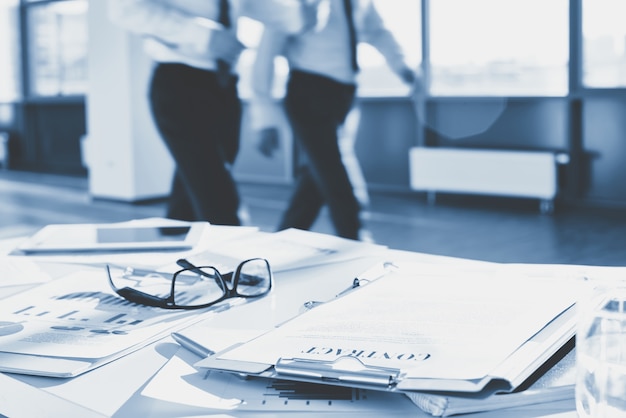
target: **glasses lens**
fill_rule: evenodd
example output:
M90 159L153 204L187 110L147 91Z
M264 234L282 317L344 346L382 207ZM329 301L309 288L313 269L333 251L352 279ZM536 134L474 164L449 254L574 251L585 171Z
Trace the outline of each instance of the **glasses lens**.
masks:
M153 272L137 271L130 267L125 269L111 268L109 269L111 280L114 286L119 289L127 288L133 291L163 299L170 297L172 279L172 275L168 273Z
M174 300L176 305L181 306L197 306L209 304L223 297L226 292L223 281L220 276L219 272L213 267L197 267L194 268L182 270L175 275L174 292Z
M271 271L268 262L264 259L253 259L245 262L241 265L239 272L239 278L236 291L242 296L250 297L263 295L268 292L271 286Z

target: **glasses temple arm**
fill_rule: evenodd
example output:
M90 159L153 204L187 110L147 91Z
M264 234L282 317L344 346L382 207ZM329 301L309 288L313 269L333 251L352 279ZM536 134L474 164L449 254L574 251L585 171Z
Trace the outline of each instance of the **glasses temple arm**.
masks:
M113 283L113 281L110 270L110 266L108 265L109 264L105 265L106 270L109 284L112 289L116 292L119 292L120 289Z

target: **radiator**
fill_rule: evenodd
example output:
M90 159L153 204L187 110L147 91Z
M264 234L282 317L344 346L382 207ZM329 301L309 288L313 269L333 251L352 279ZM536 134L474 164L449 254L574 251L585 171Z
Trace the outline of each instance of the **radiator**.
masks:
M429 201L434 203L435 193L440 192L497 195L540 199L540 212L551 212L553 208L553 201L557 192L557 165L554 153L541 151L520 151L414 147L410 149L410 185L413 190L429 192Z

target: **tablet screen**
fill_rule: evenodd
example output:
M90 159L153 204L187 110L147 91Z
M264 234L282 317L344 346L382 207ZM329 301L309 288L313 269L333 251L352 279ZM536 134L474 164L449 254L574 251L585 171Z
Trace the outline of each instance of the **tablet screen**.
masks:
M190 230L190 226L172 226L170 227L152 227L98 228L96 232L96 236L97 242L102 244L119 243L174 241L185 241L186 237Z

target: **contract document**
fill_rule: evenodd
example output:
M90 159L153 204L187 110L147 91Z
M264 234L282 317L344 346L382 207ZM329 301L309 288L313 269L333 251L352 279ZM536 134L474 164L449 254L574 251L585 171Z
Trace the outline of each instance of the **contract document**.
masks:
M477 392L489 385L500 390L512 390L534 371L572 337L575 329L574 306L583 288L580 280L557 278L524 276L503 265L487 263L475 266L449 266L409 263L336 299L318 306L275 329L247 343L202 360L196 366L263 376L322 381L328 384L349 385L396 391L456 391Z

